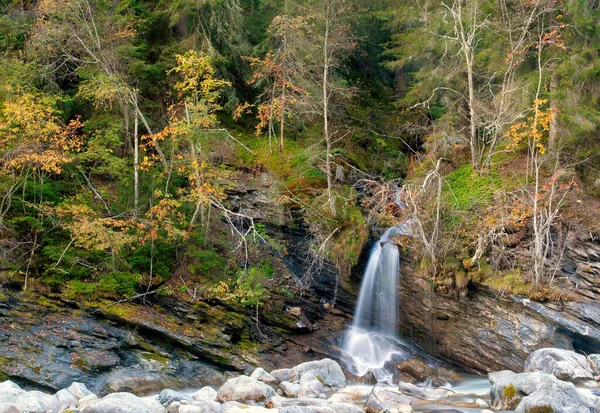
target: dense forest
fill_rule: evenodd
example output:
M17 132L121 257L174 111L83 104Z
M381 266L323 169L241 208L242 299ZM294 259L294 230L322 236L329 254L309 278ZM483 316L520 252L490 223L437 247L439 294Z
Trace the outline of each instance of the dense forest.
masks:
M437 1L387 0L207 0L197 1L111 0L0 0L0 283L36 294L55 293L74 300L149 300L161 294L191 301L220 300L256 310L275 295L300 295L312 275L281 281L272 259L289 253L276 234L283 229L278 214L252 215L235 202L235 194L261 179L280 207L292 213L310 232L314 271L326 261L333 264L347 280L374 228L409 223L413 236L398 241L439 293L463 293L475 282L540 300L569 300L569 291L556 287L566 232L580 224L596 234L600 188L600 3L596 0L459 0ZM508 248L519 241L523 249Z

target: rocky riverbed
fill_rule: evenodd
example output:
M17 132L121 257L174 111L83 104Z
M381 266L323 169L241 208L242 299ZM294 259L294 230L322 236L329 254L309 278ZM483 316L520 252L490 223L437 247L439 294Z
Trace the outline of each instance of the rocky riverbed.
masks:
M489 373L489 387L481 387L481 378L477 382L479 389L461 382L456 376L453 384L448 382L439 387L403 381L385 384L370 385L350 383L340 365L329 358L303 363L291 368L276 369L269 372L259 367L250 374L230 378L220 387L206 386L194 391L163 390L158 394L144 397L127 392L117 392L100 397L81 383L75 382L53 394L36 390L26 391L11 381L0 383L0 413L249 413L417 413L488 413L492 411L513 411L519 413L592 413L600 411L600 398L592 393L597 388L599 355L586 356L567 350L548 348L533 352L525 362L523 374L506 370Z

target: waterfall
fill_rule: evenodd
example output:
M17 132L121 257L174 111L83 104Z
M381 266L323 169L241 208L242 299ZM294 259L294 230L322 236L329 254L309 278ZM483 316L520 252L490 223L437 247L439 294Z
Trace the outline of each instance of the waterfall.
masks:
M393 235L409 233L407 225L389 228L373 247L365 270L352 325L344 337L343 350L347 357L347 363L350 371L358 376L362 376L371 370L379 381L386 381L386 374L383 368L386 361L390 360L393 354L402 353L403 344L397 337L398 313L398 303L399 253L398 246L390 239Z

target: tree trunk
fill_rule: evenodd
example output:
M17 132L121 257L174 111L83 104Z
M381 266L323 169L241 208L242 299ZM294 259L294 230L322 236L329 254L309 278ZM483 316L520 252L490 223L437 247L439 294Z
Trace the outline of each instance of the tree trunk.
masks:
M468 102L469 110L470 132L469 141L472 165L474 169L478 169L480 165L479 158L477 140L476 122L475 99L475 94L473 76L473 65L472 56L470 56L470 47L465 50L467 66L468 88L469 99Z
M322 86L323 100L324 136L326 144L326 167L327 189L328 202L330 211L333 216L336 216L335 204L335 200L333 196L332 185L333 187L331 154L332 150L331 136L330 136L328 112L329 108L328 78L329 70L329 53L328 49L329 43L330 17L330 4L328 0L326 2L327 11L326 9L325 30L323 49L323 82Z
M557 126L557 113L558 115L557 100L555 95L559 86L559 81L557 73L553 73L550 83L550 99L549 103L550 109L552 113L552 117L550 121L549 126L548 148L550 152L556 152L560 145L558 134Z
M136 217L138 213L139 203L139 126L138 116L135 116L134 121L134 183L134 214Z

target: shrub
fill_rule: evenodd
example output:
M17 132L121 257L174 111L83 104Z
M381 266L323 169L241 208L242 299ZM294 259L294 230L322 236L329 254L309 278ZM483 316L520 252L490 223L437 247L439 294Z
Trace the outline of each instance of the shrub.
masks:
M112 272L102 276L101 275L98 286L99 291L103 292L109 295L123 296L128 297L135 295L135 288L139 281L139 275L125 272Z

